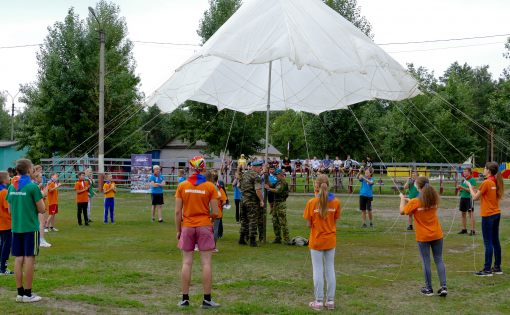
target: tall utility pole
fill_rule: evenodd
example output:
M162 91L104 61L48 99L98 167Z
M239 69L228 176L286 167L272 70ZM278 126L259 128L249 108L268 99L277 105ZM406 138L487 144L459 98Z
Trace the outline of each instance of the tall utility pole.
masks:
M14 101L19 93L21 91L17 90L19 91L13 96L7 91L6 92L11 98L12 103L11 118L11 141L15 140L14 139L14 116L15 106Z
M99 78L99 128L98 135L99 133L98 146L98 167L99 183L99 187L102 187L102 185L104 174L104 85L105 63L105 34L103 26L99 20L93 8L89 7L89 11L96 20L99 26L100 44L100 52L99 59L100 57Z

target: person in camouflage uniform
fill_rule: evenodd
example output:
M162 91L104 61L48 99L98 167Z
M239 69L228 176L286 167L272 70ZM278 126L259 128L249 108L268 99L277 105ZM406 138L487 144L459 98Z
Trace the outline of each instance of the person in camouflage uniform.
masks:
M283 234L283 239L285 244L288 244L290 242L286 216L286 201L288 197L289 193L288 185L285 179L285 173L282 169L278 169L272 174L276 175L278 180L275 186L273 187L266 185L266 189L274 193L274 204L272 210L272 220L275 237L274 243L282 243L282 239L281 234Z
M242 193L241 222L239 245L247 245L246 238L248 237L250 244L250 246L255 247L257 246L256 240L259 217L261 213L261 209L264 205L261 182L259 175L261 171L263 162L261 161L253 161L251 167L251 169L243 173L240 182L240 188Z

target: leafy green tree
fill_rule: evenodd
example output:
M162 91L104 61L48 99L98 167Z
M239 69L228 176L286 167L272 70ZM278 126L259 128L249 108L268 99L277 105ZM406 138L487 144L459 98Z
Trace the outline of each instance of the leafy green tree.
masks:
M9 128L7 127L11 125L10 118L10 117L7 111L6 104L6 99L4 95L0 93L0 126L2 126L0 129L0 140L3 139L10 139L10 126Z
M132 54L132 44L127 38L127 28L125 20L120 15L120 8L116 5L101 1L96 6L96 13L102 25L98 25L94 17L90 15L84 23L71 7L63 22L56 22L53 26L48 28L48 34L37 56L39 68L37 82L22 86L23 102L28 105L24 117L26 123L19 133L20 146L27 146L29 155L34 160L55 154L63 155L76 147L72 155L95 154L97 146L98 112L99 41L97 29L102 27L106 33L105 54L105 156L121 156L128 153L141 151L144 147L144 133L138 130L141 105L141 96L137 89L139 78L134 74L135 64ZM122 146L117 145L124 141Z
M204 12L204 15L199 24L199 28L196 33L202 38L202 43L205 43L238 9L241 6L242 2L241 0L209 0L209 9Z
M181 137L193 143L199 140L203 140L208 143L207 152L218 155L222 154L225 150L235 158L242 153L247 154L252 154L262 147L260 140L264 138L264 125L265 119L262 113L256 113L247 115L227 109L220 111L215 107L205 104L192 101L188 101L182 107L181 117L175 121L179 121L179 133L168 133L169 136L176 137ZM202 37L202 42L205 43L235 12L241 5L241 0L210 0L210 6L199 23L199 27L197 31L198 35Z
M368 36L372 38L373 36L372 31L372 27L369 21L365 17L361 15L361 10L359 6L358 8L357 0L324 0L322 1L340 14L346 19L355 25L359 29Z

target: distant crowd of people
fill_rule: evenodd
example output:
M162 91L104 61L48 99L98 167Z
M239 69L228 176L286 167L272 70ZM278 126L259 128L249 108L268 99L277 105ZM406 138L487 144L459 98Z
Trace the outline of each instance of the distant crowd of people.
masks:
M341 160L339 156L336 156L335 159L330 159L327 154L324 159L320 159L315 156L311 159L290 159L286 156L280 160L276 158L268 158L267 164L275 168L280 168L288 173L299 173L328 174L337 173L348 174L352 171L372 167L373 163L370 157L368 156L360 162L353 159L348 154L344 160ZM244 170L249 165L250 161L247 160L244 154L242 153L235 166L231 161L227 161L227 165L230 168L235 168L240 167ZM253 161L257 161L257 157L251 160ZM223 168L226 168L224 164Z

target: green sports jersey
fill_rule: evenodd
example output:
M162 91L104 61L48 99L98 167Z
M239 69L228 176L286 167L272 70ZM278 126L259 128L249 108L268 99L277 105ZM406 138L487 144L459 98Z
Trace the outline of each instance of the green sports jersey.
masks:
M9 203L12 217L12 233L22 233L39 231L39 224L38 213L36 203L43 198L43 196L37 184L29 183L17 192L13 185L9 187L6 199Z
M410 179L409 178L408 185L408 198L411 199L412 199L417 197L419 193L417 189L414 184L414 180Z
M471 178L463 180L460 186L464 188L468 188L466 181L469 181L473 187L476 187L476 179L472 177ZM471 198L471 195L469 191L464 190L460 190L460 198Z

